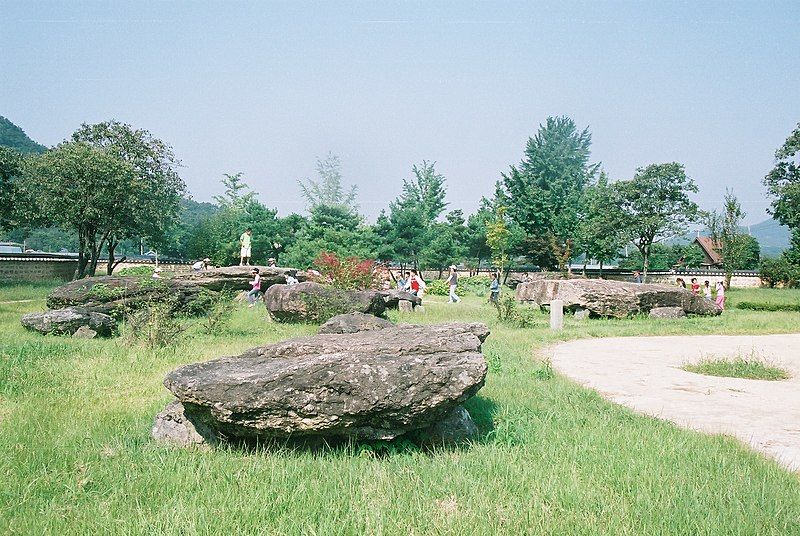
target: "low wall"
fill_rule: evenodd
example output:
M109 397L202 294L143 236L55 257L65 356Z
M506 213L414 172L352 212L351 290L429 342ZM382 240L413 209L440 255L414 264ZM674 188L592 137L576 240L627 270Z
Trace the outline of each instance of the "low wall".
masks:
M0 254L0 283L7 284L11 283L49 281L55 280L66 281L71 281L78 267L78 260L74 256L54 254L40 254L23 253L19 254Z
M166 263L159 262L158 266L161 270L176 273L183 273L191 271L191 264L185 263L166 262ZM114 274L118 274L122 269L143 266L148 266L155 267L155 263L148 261L137 261L125 261L118 264L114 270ZM105 274L106 268L106 261L98 264L98 274Z

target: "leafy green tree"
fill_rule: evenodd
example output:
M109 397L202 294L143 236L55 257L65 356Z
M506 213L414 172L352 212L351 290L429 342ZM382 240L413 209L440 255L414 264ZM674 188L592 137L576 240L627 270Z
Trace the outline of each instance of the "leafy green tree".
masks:
M111 149L94 147L86 143L73 141L63 143L35 159L27 166L21 184L26 193L25 197L36 202L31 208L53 224L74 229L78 237L78 278L94 274L100 252L110 232L116 229L119 221L119 212L125 208L130 184L136 177L136 170Z
M572 254L572 244L579 234L579 213L585 188L592 183L598 166L589 164L591 136L587 128L579 132L572 118L563 117L548 117L544 125L540 125L537 134L528 140L523 159L518 166L511 166L509 172L502 175L502 180L508 199L507 207L509 216L531 237L526 242L529 249L528 256L542 265L553 266L556 262L562 270Z
M20 214L20 210L24 210L25 205L20 197L18 182L22 171L22 155L14 149L4 147L0 147L0 230L14 227L19 224L20 217L24 217L24 214Z
M789 227L792 233L792 247L785 253L787 260L800 268L800 122L784 143L775 153L775 166L766 176L764 180L768 193L773 199L769 212L781 223Z
M699 208L689 197L689 193L696 193L698 189L694 181L686 175L683 164L674 163L652 164L644 168L638 168L633 179L628 181L621 181L614 184L617 189L624 218L620 223L642 256L643 279L646 281L647 272L650 267L650 258L653 244L685 233L690 223L699 220Z
M466 228L462 210L454 210L447 214L445 222L435 222L430 225L428 231L429 235L427 244L421 253L422 262L425 267L439 270L439 278L441 278L443 270L451 264L458 264L468 251L465 244Z
M419 207L426 225L435 221L442 213L447 205L445 201L446 192L445 177L435 170L435 162L422 161L421 165L412 165L412 172L414 176L410 181L404 180L403 192L400 197L398 203L404 206L410 206Z
M303 196L306 200L310 210L321 205L343 208L351 212L357 212L356 198L357 192L357 186L353 185L346 193L341 173L341 163L339 157L330 152L325 160L317 159L316 170L319 178L316 180L306 179L305 183L302 181L298 181Z
M249 186L245 183L242 171L234 174L224 174L222 182L225 187L225 194L212 197L221 210L235 210L244 211L255 199L255 192L250 191Z
M509 229L505 207L500 206L495 209L494 218L487 225L487 232L486 241L492 253L492 263L502 272L509 263L512 244L512 233Z
M620 207L617 190L610 184L606 175L601 172L598 182L587 187L584 196L578 235L579 250L585 253L586 257L596 259L599 263L601 276L604 263L617 257L620 249L625 245L626 237L620 222L624 220L624 215Z
M482 198L479 209L468 217L466 234L467 254L471 262L474 259L476 269L480 268L481 264L484 259L490 258L491 252L486 240L487 234L487 225L492 219L492 213L489 208L489 202L486 198Z
M167 229L177 221L180 210L180 202L186 192L186 185L176 171L180 164L170 146L144 129L135 129L129 125L116 121L108 121L95 124L83 124L72 136L72 141L87 144L95 148L110 152L129 165L133 172L126 184L113 186L122 190L122 194L117 200L115 213L107 215L111 218L103 232L100 242L107 245L108 258L107 273L111 274L115 265L115 250L123 238L144 238L154 245L163 245L167 235ZM96 267L94 263L89 271L93 275Z
M711 233L712 240L719 246L725 272L725 286L730 288L730 282L735 270L743 269L753 263L752 238L741 231L741 222L746 215L732 191L727 190L724 199L723 212L712 211L706 215L706 223ZM754 261L758 263L758 257Z

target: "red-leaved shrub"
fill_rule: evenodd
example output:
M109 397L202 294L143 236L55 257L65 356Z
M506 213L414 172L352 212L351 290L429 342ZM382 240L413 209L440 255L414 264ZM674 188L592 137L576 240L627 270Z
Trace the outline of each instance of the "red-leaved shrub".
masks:
M374 261L353 256L340 259L335 253L322 251L314 261L314 265L321 274L325 281L338 288L349 290L362 290L376 287L376 283L374 270L375 266Z

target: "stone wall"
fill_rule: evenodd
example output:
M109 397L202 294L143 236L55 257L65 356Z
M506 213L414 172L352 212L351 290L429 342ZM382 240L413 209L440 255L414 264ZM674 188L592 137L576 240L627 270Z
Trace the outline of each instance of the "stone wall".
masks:
M0 284L25 282L54 281L52 280L67 281L72 280L78 266L77 258L72 256L53 254L0 254Z

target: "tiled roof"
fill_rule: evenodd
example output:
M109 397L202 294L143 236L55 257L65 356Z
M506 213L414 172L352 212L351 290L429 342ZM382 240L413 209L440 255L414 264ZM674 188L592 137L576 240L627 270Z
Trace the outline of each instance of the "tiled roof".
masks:
M721 245L710 237L699 236L694 240L701 248L709 259L711 259L712 265L723 264L723 259L721 253L720 254Z

